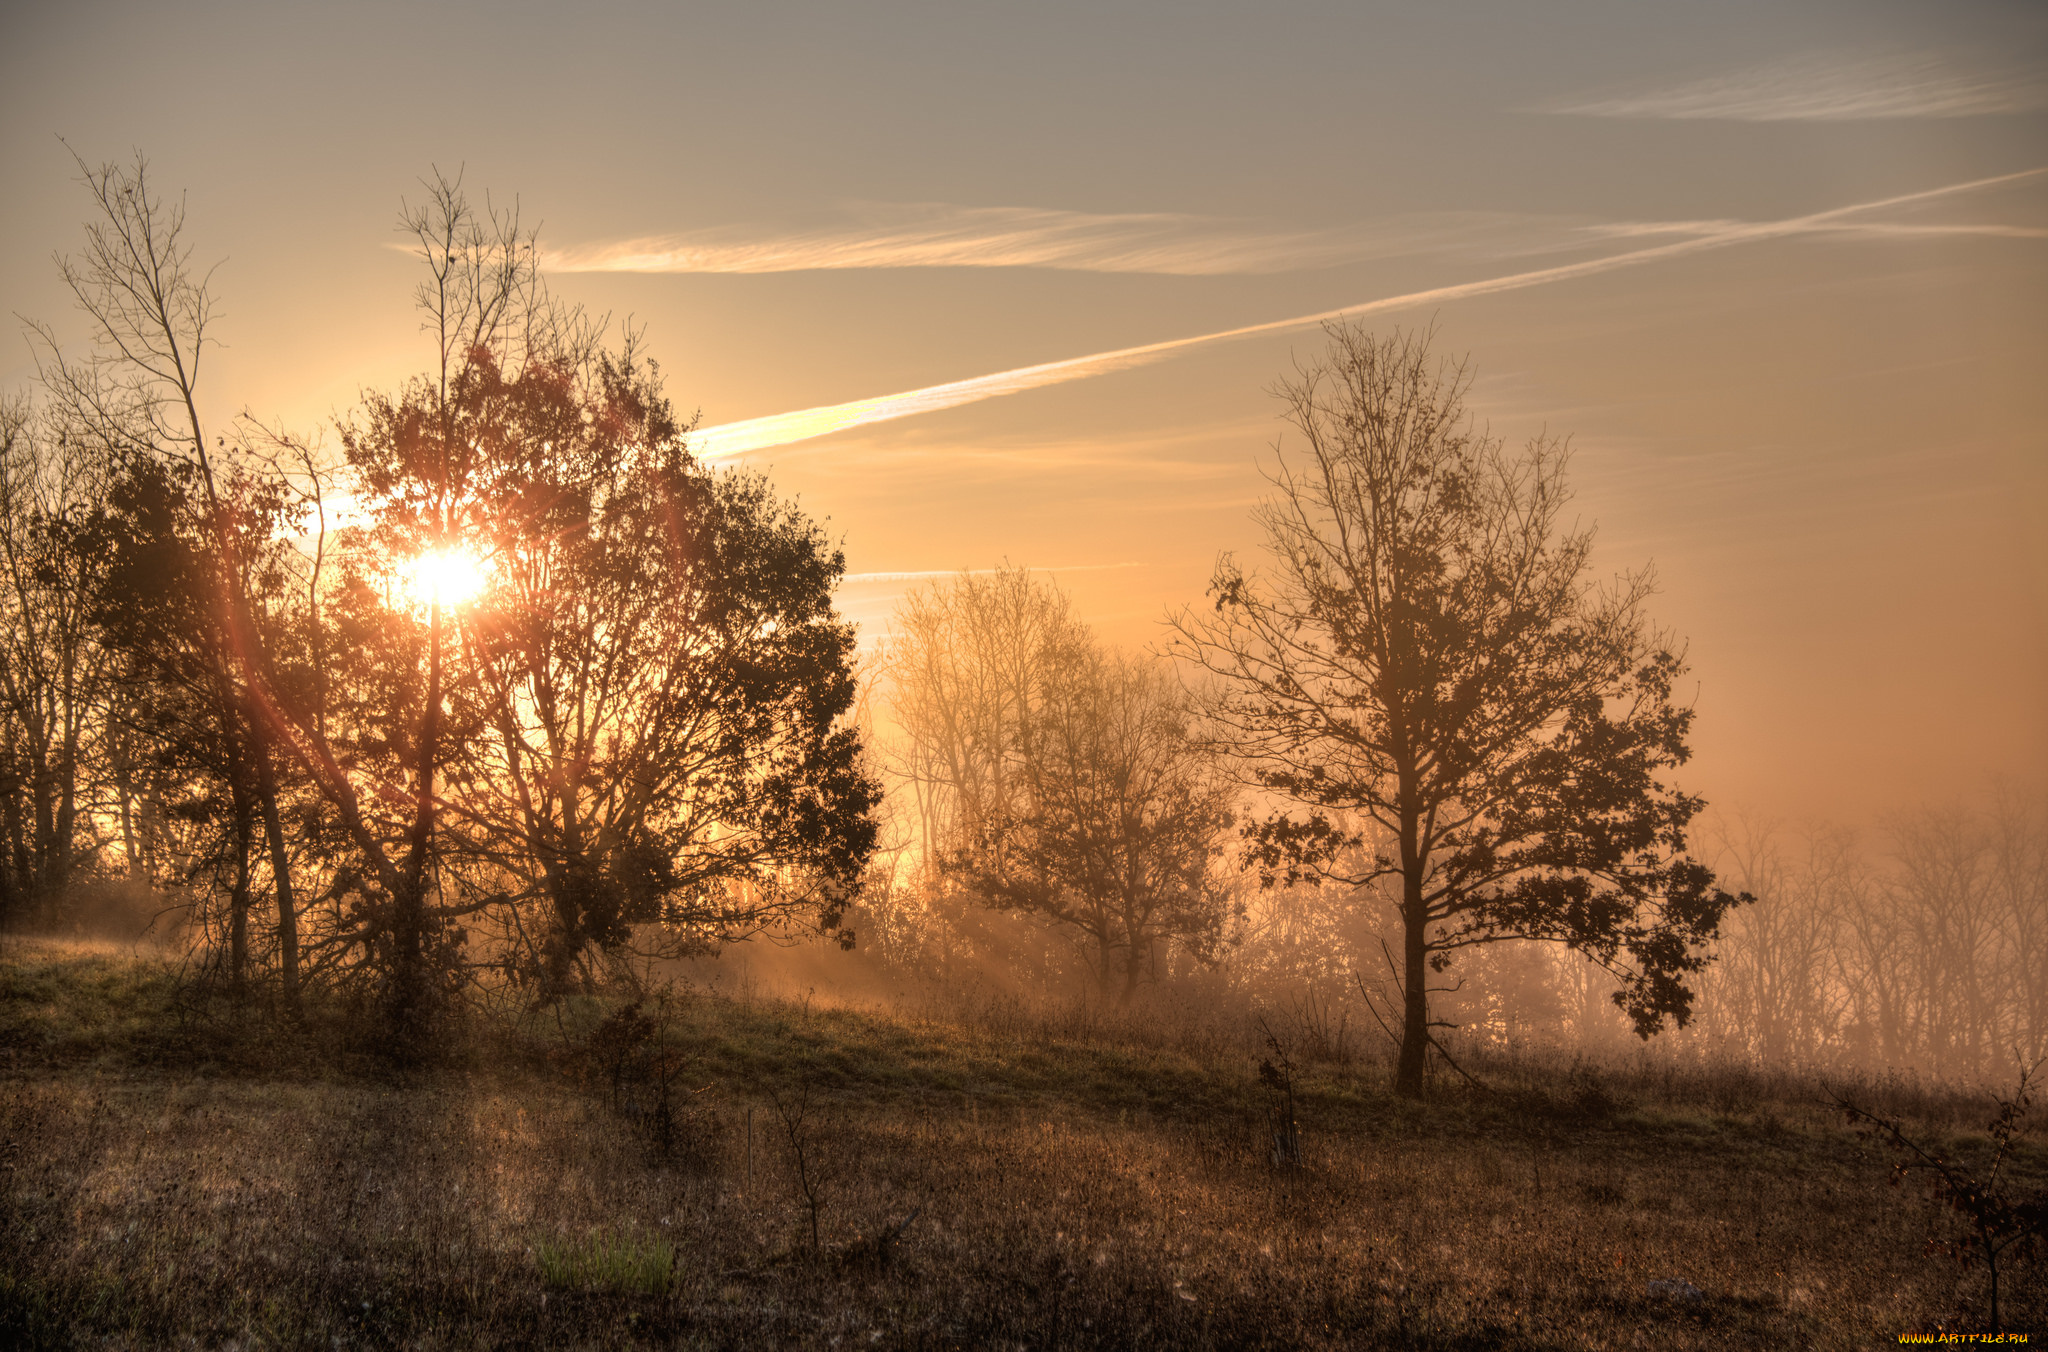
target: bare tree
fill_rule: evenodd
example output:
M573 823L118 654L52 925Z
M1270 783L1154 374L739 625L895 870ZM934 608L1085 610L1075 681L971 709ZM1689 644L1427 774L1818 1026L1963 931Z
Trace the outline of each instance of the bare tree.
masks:
M1087 641L1058 589L1036 584L1024 568L1005 568L986 575L965 574L950 583L911 591L898 608L886 668L891 710L904 736L893 748L888 766L913 795L924 859L930 865L984 822L1020 811L1026 789L1023 768L1037 747L1044 688L1052 677L1051 664Z
M1220 953L1234 898L1221 858L1233 818L1231 789L1212 762L1188 737L1189 703L1177 682L1153 661L1099 651L1090 646L1064 655L1051 666L1034 754L1023 765L1027 799L1007 814L985 820L980 832L957 853L955 864L975 891L993 903L1043 917L1085 934L1095 949L1101 985L1127 1003L1164 943L1176 940L1199 961L1213 961Z
M1186 732L1191 711L1185 693L1156 660L1105 651L1069 613L1063 597L1019 568L914 593L900 611L890 667L895 713L905 736L893 763L917 799L928 859L984 904L1042 920L1081 941L1102 989L1127 1001L1168 944L1201 963L1219 956L1236 898L1220 857L1232 817L1232 788Z
M2038 1059L2043 1054L2048 955L2048 896L2039 864L2048 850L2048 821L2037 801L2005 787L1986 809L1950 806L1897 815L1889 822L1890 858L1876 862L1873 882L1850 914L1839 964L1855 1034L1867 1054L1892 1066L1918 1065L1955 1074L1991 1074L2011 1054Z
M1867 1137L1885 1145L1893 1156L1892 1179L1894 1185L1916 1175L1928 1185L1929 1199L1955 1218L1955 1236L1929 1235L1928 1252L1943 1253L1967 1268L1983 1262L1988 1276L1989 1321L1994 1334L2003 1333L2001 1302L2001 1265L2034 1252L2048 1236L2048 1195L2015 1184L2015 1143L2028 1132L2033 1080L2042 1064L2021 1062L2011 1093L1991 1092L1997 1112L1984 1128L1991 1147L1988 1158L1973 1169L1970 1162L1953 1157L1939 1142L1909 1132L1902 1119L1871 1109L1837 1087L1822 1086L1837 1109Z
M1431 360L1426 336L1375 338L1361 329L1332 327L1328 354L1279 388L1306 454L1280 453L1274 496L1259 511L1274 571L1260 576L1225 556L1212 581L1215 612L1178 618L1178 651L1222 682L1211 711L1217 744L1239 758L1253 782L1306 810L1276 812L1256 830L1254 857L1275 882L1312 877L1358 886L1386 877L1401 885L1404 1022L1397 1088L1419 1095L1432 1031L1429 980L1465 948L1506 939L1552 940L1590 955L1621 977L1616 999L1644 1037L1691 1012L1686 976L1699 970L1732 898L1687 851L1686 829L1702 802L1666 786L1661 775L1686 759L1691 712L1672 699L1683 659L1646 621L1647 573L1602 589L1587 582L1591 532L1561 529L1566 447L1541 437L1513 456L1465 414L1469 368ZM1338 810L1368 817L1392 844L1347 869Z
M1831 1059L1840 1049L1848 1002L1835 966L1845 944L1844 909L1864 893L1863 869L1851 836L1824 830L1807 831L1788 843L1773 826L1747 817L1718 824L1716 869L1757 901L1732 915L1718 950L1719 962L1702 984L1702 1007L1708 1035L1723 1048L1745 1057L1778 1064Z
M1990 813L1988 877L2001 970L1997 1004L2010 1022L1999 1040L2002 1050L2008 1043L2019 1048L2023 1058L2048 1059L2048 795L2026 793L2008 784L1997 789Z
M2038 1060L2043 1053L2044 971L2048 971L2048 893L2042 867L2048 831L2037 800L2004 785L1983 805L1945 805L1894 815L1882 836L1867 840L1845 830L1817 825L1792 834L1747 820L1720 828L1716 868L1758 900L1733 915L1719 946L1719 961L1700 988L1702 1017L1694 1029L1718 1048L1761 1061L1913 1067L1951 1077L1992 1076L2009 1055Z
M286 1003L298 1001L296 904L279 801L277 744L290 736L275 690L277 673L250 594L260 555L270 547L267 487L238 464L223 435L210 442L200 411L200 379L216 309L207 274L195 273L184 237L185 208L153 194L146 160L139 155L132 166L78 164L97 209L79 256L59 258L59 272L91 326L92 356L83 363L69 362L49 329L39 329L44 356L41 378L58 417L73 434L94 441L111 463L166 461L192 478L207 567L204 608L217 633L212 644L222 696L233 709L226 735L233 782L263 823L276 899Z

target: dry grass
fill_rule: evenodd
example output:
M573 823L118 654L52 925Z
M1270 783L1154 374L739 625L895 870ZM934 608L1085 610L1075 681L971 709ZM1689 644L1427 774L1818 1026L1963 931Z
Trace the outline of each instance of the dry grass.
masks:
M1302 1093L1304 1169L1272 1167L1266 1101L1246 1049L1222 1039L1075 1037L1071 1020L911 1018L698 1000L675 1015L665 1043L685 1060L684 1145L663 1159L633 1116L549 1062L547 1047L573 1045L578 1026L473 1029L465 1064L413 1079L381 1078L351 1047L343 1020L310 1033L179 1001L181 987L145 961L15 943L0 958L4 1235L0 1240L0 1343L23 1346L456 1347L760 1346L875 1347L1868 1347L1941 1322L1969 1327L1979 1287L1921 1254L1930 1212L1816 1102L1757 1085L1712 1092L1705 1081L1494 1066L1499 1093L1446 1092L1422 1108L1387 1098L1377 1069L1311 1068ZM808 1084L820 1119L821 1245L815 1250L772 1096ZM2020 1319L2042 1312L2038 1281L2015 1301Z

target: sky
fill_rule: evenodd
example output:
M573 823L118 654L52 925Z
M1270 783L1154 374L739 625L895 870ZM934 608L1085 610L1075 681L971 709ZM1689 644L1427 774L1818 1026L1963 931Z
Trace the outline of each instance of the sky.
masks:
M641 327L706 455L763 469L843 542L850 572L840 603L874 640L904 589L962 568L1043 567L1113 642L1159 645L1165 613L1201 600L1219 552L1258 558L1251 518L1282 432L1273 384L1320 349L1319 317L1340 311L1381 331L1434 324L1438 351L1472 358L1474 412L1511 444L1543 431L1572 437L1576 513L1598 527L1600 570L1656 567L1656 619L1689 644L1696 755L1683 781L1724 809L1859 823L2041 775L2048 762L2048 8L2035 3L1088 4L71 4L0 9L0 309L82 336L51 258L76 247L88 204L73 163L148 155L157 185L185 195L190 239L223 309L204 389L214 424L245 410L313 434L427 364L395 221L436 167L537 225L555 293ZM0 391L34 379L29 345L0 342Z

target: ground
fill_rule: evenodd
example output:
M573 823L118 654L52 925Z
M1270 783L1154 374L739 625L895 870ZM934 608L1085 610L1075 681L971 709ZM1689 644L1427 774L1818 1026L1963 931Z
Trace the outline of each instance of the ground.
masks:
M618 1017L622 996L549 1011L467 1015L443 1065L395 1071L344 1004L318 1005L299 1023L197 981L162 954L17 938L0 947L0 1344L35 1347L982 1347L1851 1348L1898 1345L1901 1332L1988 1328L1984 1274L1925 1252L1949 1223L1916 1184L1888 1187L1888 1157L1845 1125L1811 1078L1645 1060L1597 1069L1530 1054L1471 1066L1489 1087L1440 1080L1422 1105L1392 1098L1382 1064L1308 1065L1295 1083L1301 1163L1276 1158L1274 1127L1285 1093L1258 1074L1259 1034L1218 1011L1158 1009L1133 1017L966 999L866 1010L689 995ZM1989 1100L1893 1080L1862 1080L1849 1088L1968 1158ZM2008 1328L2042 1313L2040 1268L2018 1267L2003 1283ZM2048 1158L2030 1146L2017 1162L2022 1187L2048 1185Z

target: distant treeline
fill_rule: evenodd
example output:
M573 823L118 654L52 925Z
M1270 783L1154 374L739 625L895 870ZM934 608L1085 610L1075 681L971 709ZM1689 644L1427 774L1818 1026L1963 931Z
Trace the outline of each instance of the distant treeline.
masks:
M1938 1075L2001 1077L2048 1054L2048 800L2007 787L1978 807L1932 807L1894 816L1874 840L1838 830L1776 831L1737 821L1726 834L1722 866L1760 899L1735 917L1703 992L1702 1018L1693 1035L1708 1045L1771 1061L1911 1068Z

